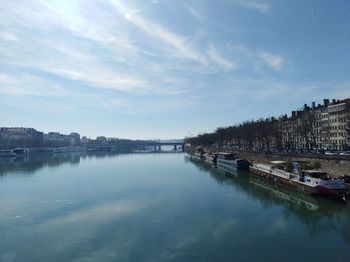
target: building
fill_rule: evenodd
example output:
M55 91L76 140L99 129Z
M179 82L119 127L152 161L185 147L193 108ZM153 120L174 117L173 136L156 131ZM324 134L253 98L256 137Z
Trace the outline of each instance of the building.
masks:
M81 142L80 138L80 134L78 133L72 132L71 134L70 132L71 141L73 146L79 146Z
M59 132L49 132L48 134L44 134L43 137L43 144L44 146L55 147L75 146L76 146L80 145L80 135L77 133L72 133L69 135L60 134Z
M333 103L329 105L327 109L328 118L328 123L326 123L328 130L327 135L329 135L329 139L327 141L327 147L334 149L342 149L346 147L349 143L348 138L349 140L349 122L350 114L349 110L350 106L350 99L338 101L333 100Z
M84 135L81 139L81 143L85 145L87 145L89 143L89 139L85 136Z
M14 127L6 128L7 127L4 127L0 128L0 148L4 149L18 147L37 147L42 145L43 139L43 133L36 130L32 128Z
M106 137L102 136L98 136L96 139L96 144L101 145L107 145L108 143L108 141Z
M282 138L282 144L284 148L303 149L330 149L339 150L348 148L350 143L350 99L338 100L334 99L331 101L328 99L324 99L323 104L316 105L313 101L311 108L305 104L303 110L293 111L290 117L284 116L279 119Z

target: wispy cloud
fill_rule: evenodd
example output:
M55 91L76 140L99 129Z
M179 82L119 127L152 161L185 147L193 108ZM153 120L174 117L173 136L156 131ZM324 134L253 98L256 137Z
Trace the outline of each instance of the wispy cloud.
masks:
M275 54L265 51L260 53L260 56L266 64L267 65L273 69L279 71L282 69L284 62L283 56Z
M3 93L12 95L46 96L64 96L69 94L70 92L59 84L39 77L27 74L13 75L6 74L0 73L0 92Z
M264 50L257 50L242 44L237 45L227 44L227 48L231 54L235 56L240 58L240 61L243 67L249 68L257 73L267 75L266 68L275 70L276 71L281 71L285 64L285 59L283 55Z
M195 8L189 5L185 5L185 9L194 17L198 19L200 19L204 18L204 16L198 12Z
M213 101L212 87L216 86L220 94L225 93L225 103L217 102L210 110L231 106L231 99L243 100L248 97L262 103L271 98L280 101L285 93L298 86L298 95L304 87L310 94L301 93L307 97L330 94L341 96L348 94L349 85L338 86L340 81L346 83L346 76L342 76L329 86L319 90L315 84L300 83L297 79L310 73L310 81L320 78L325 81L338 73L326 74L336 69L326 66L319 67L315 62L318 49L308 55L316 57L305 62L298 48L291 46L285 51L286 44L277 37L281 29L277 26L283 16L267 16L273 8L271 0L224 0L222 4L214 1L180 1L175 4L171 1L153 0L140 1L104 0L63 0L57 1L29 0L25 1L2 1L0 8L0 67L0 96L3 107L14 113L13 105L18 104L18 112L22 112L34 103L45 108L54 103L60 113L60 105L79 115L81 111L88 112L97 119L97 114L142 118L169 113L182 120L185 114L178 116L188 109L186 117L207 110L208 101ZM228 6L242 12L235 16L230 16ZM310 20L317 22L316 10L311 10ZM269 35L256 41L263 30L268 30ZM221 122L225 113L211 121ZM188 129L199 129L199 126L182 127ZM282 9L290 15L296 11ZM184 123L179 120L176 127ZM245 101L243 108L250 104Z
M183 37L172 32L168 29L143 17L135 10L127 6L120 1L116 0L111 0L113 5L116 7L119 12L123 14L126 19L135 26L147 34L159 40L163 43L170 45L176 53L174 53L175 55L198 62L204 65L208 64L204 56L194 49L190 47L190 43Z
M312 8L311 13L312 21L315 26L316 24L316 20L314 11Z
M208 49L207 52L207 53L209 56L214 62L216 64L220 67L227 71L230 70L236 69L238 66L234 63L224 58L212 44L210 44Z
M18 39L16 35L10 32L1 32L0 34L0 38L1 38L7 41L18 41Z
M263 0L233 0L234 3L246 8L253 9L260 11L261 13L265 13L269 11L271 7L269 3Z
M22 50L17 49L19 48L10 49L10 53L5 56L8 56L8 64L24 68L33 68L75 81L80 81L89 85L99 88L111 89L119 91L136 92L143 92L150 87L147 82L139 78L129 74L125 75L113 69L107 67L101 63L93 56L72 48L67 48L62 44L57 44L57 46L50 46L50 42L46 42L42 47L41 53L37 53L37 48L33 49L29 46L24 46Z

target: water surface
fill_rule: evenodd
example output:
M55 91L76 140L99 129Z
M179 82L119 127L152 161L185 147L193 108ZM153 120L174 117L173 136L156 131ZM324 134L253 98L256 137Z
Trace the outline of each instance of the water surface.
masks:
M40 156L29 158L6 160L0 158L0 261L350 261L350 208L328 200L316 198L268 183L243 172L229 176L200 163L181 153L101 154Z

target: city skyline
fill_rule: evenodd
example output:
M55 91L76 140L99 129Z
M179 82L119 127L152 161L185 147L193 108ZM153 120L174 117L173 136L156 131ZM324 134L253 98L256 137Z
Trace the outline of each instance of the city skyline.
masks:
M339 99L350 97L350 81L347 70L350 66L348 47L350 43L350 3L344 0L335 5L332 1L309 1L303 4L289 1L226 0L218 1L122 1L114 0L92 1L39 1L5 2L1 5L0 19L2 26L0 30L0 97L2 126L18 126L31 127L44 132L57 131L65 134L76 131L88 137L104 136L134 139L173 139L215 130L218 126L228 126L248 120L282 115L312 102L321 103L324 98Z

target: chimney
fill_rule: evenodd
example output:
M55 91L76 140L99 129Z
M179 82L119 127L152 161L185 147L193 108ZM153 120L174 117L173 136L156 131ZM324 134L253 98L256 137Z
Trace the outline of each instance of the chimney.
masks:
M324 99L323 102L324 102L324 106L327 107L328 106L330 101L328 100L330 99Z
M315 102L312 102L312 108L315 109Z

